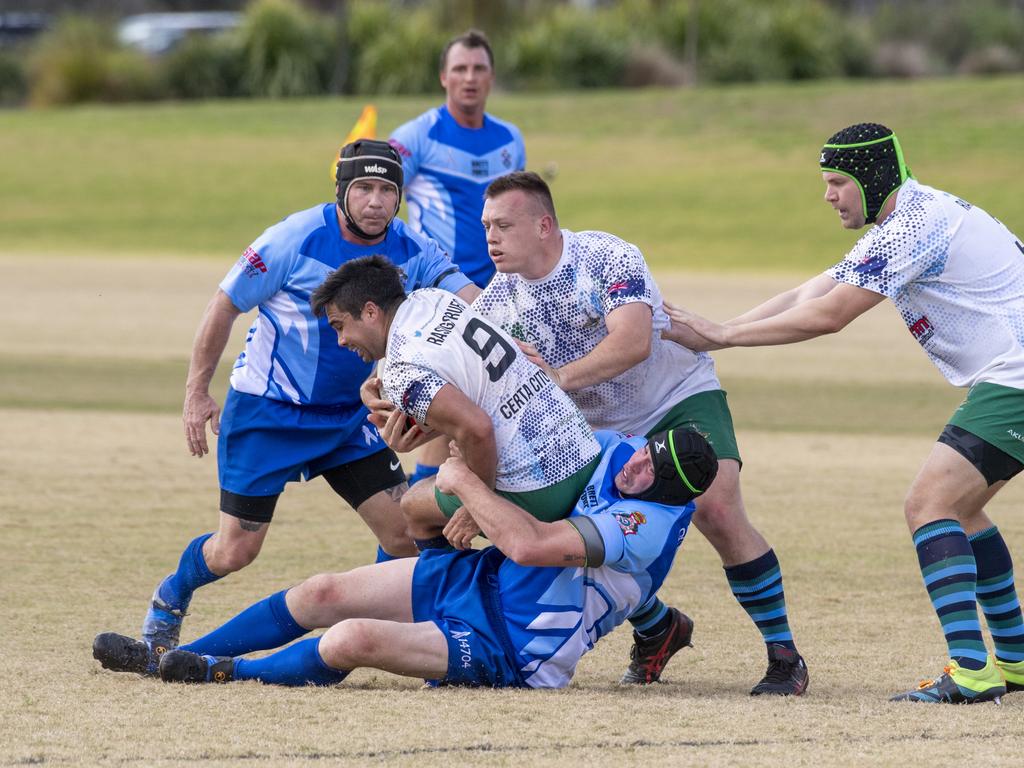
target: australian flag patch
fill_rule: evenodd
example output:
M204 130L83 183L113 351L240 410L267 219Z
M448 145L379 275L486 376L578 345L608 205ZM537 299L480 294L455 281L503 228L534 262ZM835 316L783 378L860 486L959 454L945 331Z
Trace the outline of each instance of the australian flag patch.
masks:
M616 281L610 285L607 290L609 298L616 299L644 295L646 288L646 280L642 277L632 277L625 280Z

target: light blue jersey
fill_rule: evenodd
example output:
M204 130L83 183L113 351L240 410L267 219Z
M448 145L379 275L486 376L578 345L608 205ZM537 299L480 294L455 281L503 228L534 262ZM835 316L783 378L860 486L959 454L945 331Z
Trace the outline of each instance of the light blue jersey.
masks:
M376 245L356 245L343 239L333 202L295 213L265 231L243 254L219 286L243 313L258 306L259 312L248 333L244 350L237 359L231 377L231 385L236 391L300 405L359 407L359 387L372 370L372 364L363 362L356 354L338 346L337 335L324 318L314 317L308 300L330 272L353 258L382 253L406 273L406 291L435 286L455 293L470 283L435 242L413 231L397 219L391 223L384 241Z
M601 430L595 434L602 447L601 461L568 520L585 515L594 523L604 543L605 561L598 567L542 567L518 565L493 547L475 551L421 555L413 579L414 620L434 620L448 639L450 653L448 683L559 689L569 683L579 660L601 638L623 622L660 588L670 569L677 549L687 531L695 504L676 507L621 497L614 486L614 477L637 449L646 445L646 439Z
M402 158L410 226L437 241L468 277L480 287L485 286L495 271L487 252L485 233L480 222L484 201L483 194L490 181L508 173L525 168L526 158L522 135L516 126L485 114L483 126L478 129L465 128L456 122L444 105L425 113L398 128L389 140Z

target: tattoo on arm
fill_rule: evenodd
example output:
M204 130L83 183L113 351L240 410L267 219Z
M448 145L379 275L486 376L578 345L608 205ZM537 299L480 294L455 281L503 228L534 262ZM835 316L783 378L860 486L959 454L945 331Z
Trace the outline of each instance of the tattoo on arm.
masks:
M266 523L243 519L240 518L238 521L241 528L246 531L251 532L257 532L261 530Z

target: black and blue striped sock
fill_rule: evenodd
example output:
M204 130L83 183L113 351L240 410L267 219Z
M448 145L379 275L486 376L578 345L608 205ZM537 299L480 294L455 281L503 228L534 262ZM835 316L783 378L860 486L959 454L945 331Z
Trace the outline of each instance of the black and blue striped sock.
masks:
M731 589L736 599L754 622L767 645L781 645L792 650L796 650L789 624L780 564L773 550L769 549L764 555L746 563L724 568Z
M977 611L976 596L977 569L971 545L960 523L951 519L942 519L923 525L913 533L913 538L925 586L942 627L951 659L966 669L977 670L984 668L987 662L987 655Z
M1024 619L1015 587L1011 555L997 527L993 526L968 537L977 564L977 599L980 604L993 639L996 657L1002 661L1017 662L1024 660Z

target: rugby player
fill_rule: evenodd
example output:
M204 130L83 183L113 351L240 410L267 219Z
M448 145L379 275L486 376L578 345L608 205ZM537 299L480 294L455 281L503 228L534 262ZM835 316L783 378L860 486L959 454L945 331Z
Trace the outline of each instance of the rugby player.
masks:
M559 227L549 188L537 174L521 172L501 177L488 186L482 218L490 255L499 272L474 302L474 308L522 342L527 354L572 398L594 429L612 429L648 435L673 427L690 427L702 433L715 449L721 466L715 483L698 502L693 522L719 553L731 591L762 634L768 658L767 673L751 690L751 694L800 695L809 683L806 665L798 652L789 624L780 564L772 548L746 517L739 481L741 461L729 408L710 357L661 338L660 330L669 326L658 288L639 249L613 235L596 231L574 232ZM632 618L635 642L623 683L647 684L657 680L673 653L689 644L693 626L690 619L653 596Z
M383 254L404 269L406 288L439 287L471 298L479 292L434 242L408 229L397 217L404 175L397 153L385 142L361 140L343 147L337 171L336 201L290 215L257 238L228 273L207 308L196 335L187 382L183 418L188 449L199 458L208 452L206 422L219 437L217 449L220 490L219 529L194 538L183 551L177 569L156 587L141 633L151 652L150 671L155 672L158 654L175 646L194 590L248 565L258 555L268 531L278 497L288 482L320 476L363 518L379 540L378 559L416 554L397 503L407 484L398 459L381 439L360 401L359 388L373 366L337 345L334 330L309 307L309 296L334 267L367 254ZM233 370L223 414L208 388L237 316L256 307L260 309ZM123 643L107 632L94 642L94 656L111 669L121 664Z
M512 338L485 320L458 297L439 289L424 289L406 295L398 269L386 259L374 256L348 262L330 275L311 297L313 312L326 315L341 345L357 352L366 361L383 360L378 373L389 413L373 413L370 418L381 428L389 419L405 428L407 416L412 419L410 429L383 436L398 450L406 451L440 434L450 436L471 468L485 484L542 520L557 520L569 514L598 461L599 448L591 430L573 402L521 353ZM417 548L466 546L480 530L460 508L459 497L441 492L429 478L413 487L400 503Z
M567 520L544 523L492 490L459 455L447 460L435 481L443 491L460 496L466 510L494 544L482 550L430 550L421 556L361 567L343 574L324 574L260 601L208 635L163 656L159 665L163 680L195 683L252 680L281 685L331 685L341 682L354 668L369 667L450 685L557 689L570 683L579 659L659 587L668 573L695 506L689 501L710 483L717 468L713 450L697 432L671 429L648 439L601 432L601 459ZM331 628L321 637L303 639L263 659L237 658L247 652L280 647L323 625Z
M969 388L965 399L946 424L906 496L904 511L926 587L944 634L950 659L942 675L892 699L932 703L968 703L996 700L1006 691L1024 690L1024 625L1013 579L1011 556L999 530L985 512L985 504L1024 466L1024 247L1006 227L983 210L951 194L919 183L911 174L895 133L881 124L863 123L840 130L822 147L819 165L826 185L825 200L835 209L844 228L855 230L873 224L838 265L722 325L681 309L671 311L674 338L698 350L791 343L838 331L887 297L895 303L912 335L951 385ZM976 604L980 603L994 641L994 656L987 654Z
M436 241L475 284L483 289L494 273L480 222L484 189L494 179L508 172L525 168L526 156L522 135L516 126L486 113L486 103L494 81L494 62L490 42L482 32L473 29L450 40L441 53L439 79L445 93L445 103L426 112L395 130L389 140L402 158L409 226ZM446 440L424 446L409 485L436 473L438 465L448 456Z

